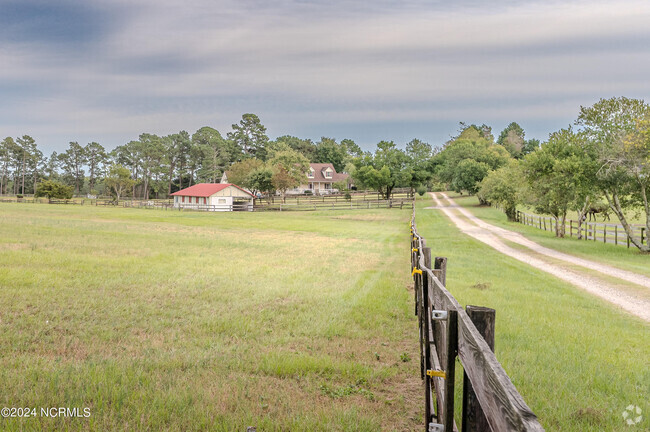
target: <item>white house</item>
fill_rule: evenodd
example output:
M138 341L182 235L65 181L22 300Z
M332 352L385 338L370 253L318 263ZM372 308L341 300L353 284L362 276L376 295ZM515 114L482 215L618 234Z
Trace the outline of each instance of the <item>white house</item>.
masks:
M333 184L339 182L345 182L349 186L350 178L348 174L342 173L337 173L331 163L310 163L310 165L305 180L301 185L286 193L301 194L310 191L315 195L329 194L337 191L333 188Z
M241 188L233 184L225 183L213 184L215 183L200 183L171 194L174 198L174 207L211 211L252 211L253 207L253 195Z

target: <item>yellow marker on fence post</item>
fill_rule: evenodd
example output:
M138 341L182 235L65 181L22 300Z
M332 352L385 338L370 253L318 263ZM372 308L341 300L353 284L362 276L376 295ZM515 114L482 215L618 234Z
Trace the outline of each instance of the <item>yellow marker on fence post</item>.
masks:
M417 252L418 250L418 248L414 248L413 247L412 252Z
M420 269L415 268L417 267L413 267L412 276L413 276L417 273L421 275L422 275L422 270Z
M446 375L445 371L439 370L427 370L426 375L432 377L440 377L444 379L446 379Z

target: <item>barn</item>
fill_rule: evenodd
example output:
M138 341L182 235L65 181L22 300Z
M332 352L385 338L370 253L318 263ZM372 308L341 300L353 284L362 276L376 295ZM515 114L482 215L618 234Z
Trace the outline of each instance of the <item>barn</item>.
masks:
M174 207L210 211L252 211L253 207L253 200L254 196L245 190L233 184L225 183L214 184L212 183L200 183L171 194L174 198Z

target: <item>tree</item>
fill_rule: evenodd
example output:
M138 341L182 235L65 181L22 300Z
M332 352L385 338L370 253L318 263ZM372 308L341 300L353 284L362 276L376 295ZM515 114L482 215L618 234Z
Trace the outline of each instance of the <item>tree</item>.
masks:
M355 170L352 174L356 181L363 185L378 190L382 197L389 200L394 188L407 185L411 177L411 172L408 166L409 159L405 152L397 148L393 141L382 141L377 144L377 148L374 154L367 154L360 158L356 158L354 162L355 166Z
M84 182L84 174L83 167L87 160L87 157L84 148L76 142L70 142L68 148L65 153L62 153L58 156L62 166L69 180L74 186L74 193L78 195Z
M20 157L21 186L21 192L19 193L25 194L25 177L27 170L27 165L29 161L34 155L37 149L36 146L35 141L30 135L24 135L20 138L16 139L21 156Z
M522 127L515 122L512 122L501 132L496 143L502 146L515 158L520 158L522 155L525 142L525 133Z
M129 169L121 165L113 165L109 170L108 175L105 180L106 186L112 190L116 197L116 202L119 202L121 196L122 196L135 184L135 180L131 178Z
M322 137L320 141L317 144L317 153L315 162L320 163L332 163L336 172L342 172L349 158L346 146L339 144L333 138Z
M309 168L309 162L302 154L290 149L281 151L276 152L272 159L268 160L268 164L273 170L273 175L272 182L275 189L281 192L283 203L286 199L286 190L297 187L306 180L306 174Z
M410 178L409 185L411 188L411 194L419 185L425 185L433 177L433 169L431 159L433 155L433 149L430 145L416 138L410 141L406 146L406 154L409 159Z
M641 239L635 236L625 214L626 209L640 207L645 213L645 227L650 233L650 209L648 205L649 178L648 173L648 150L646 138L647 130L647 120L650 116L650 106L642 100L619 97L621 98L602 99L591 107L582 107L576 124L581 127L587 142L588 154L599 165L594 180L594 186L602 192L612 210L618 217L631 243L644 252L650 252L650 246L642 244Z
M160 137L154 134L143 133L139 137L139 141L135 142L136 149L142 170L142 179L143 191L142 196L145 200L149 199L150 183L152 175L161 165L163 158L164 145Z
M269 143L269 151L271 151L276 145L280 143L284 143L288 145L291 149L296 151L300 153L311 162L316 162L317 156L317 146L309 139L301 139L294 136L287 135L279 137L274 141Z
M486 162L479 162L473 159L464 159L457 165L454 177L451 184L452 189L457 192L467 191L471 195L476 194L479 190L481 181L486 177L491 167Z
M363 155L363 152L358 144L356 144L353 140L349 139L343 139L341 142L341 146L345 147L346 150L348 155L352 157L359 157Z
M503 209L509 221L516 221L517 217L516 209L517 205L523 202L525 195L525 180L520 165L516 160L512 160L505 166L491 172L480 182L480 188L477 194L480 200L487 203L500 205Z
M242 187L249 188L248 181L250 174L255 171L260 169L264 166L264 162L254 158L250 159L246 159L232 164L227 172L228 178L228 182Z
M266 128L262 125L258 116L250 113L242 115L242 119L239 124L232 124L233 131L227 134L228 138L243 151L245 155L252 157L256 157L262 160L266 160L266 146L269 140L266 134Z
M225 169L233 161L236 154L236 148L232 141L226 140L222 137L218 130L210 127L201 127L192 137L192 143L196 146L200 148L203 159L201 165L200 177L212 183L217 183Z
M89 191L91 194L95 187L96 178L102 166L106 161L108 156L103 146L96 142L91 142L85 146L84 150L86 157L86 162L89 169Z
M13 160L13 156L19 153L20 149L12 137L6 137L0 144L0 195L7 193L7 186L9 179L10 170Z
M532 203L537 211L544 214L549 214L556 220L556 236L564 238L566 215L568 210L582 205L591 191L590 181L593 169L586 156L583 136L575 133L570 127L561 130L550 135L549 140L537 151L528 155L523 162L524 174L528 182L531 193Z
M37 187L35 193L35 197L46 197L49 199L53 198L58 199L71 199L73 195L73 186L67 186L59 182L51 180L47 180L40 183Z
M506 164L511 158L507 150L503 147L482 136L482 132L476 126L470 126L461 132L459 136L445 145L442 151L435 155L432 161L438 181L458 190L477 191L480 183L489 170L495 170ZM462 162L469 159L475 162Z
M255 195L259 192L270 196L274 193L275 189L273 180L274 178L274 173L272 169L262 165L260 168L256 169L249 173L245 181L246 187Z
M161 140L165 154L165 163L168 169L168 195L172 194L172 185L176 168L178 166L179 170L178 177L178 190L183 189L183 182L184 164L187 160L187 154L191 145L191 139L187 131L180 131L179 133L169 135Z
M541 143L538 139L532 138L533 139L526 140L524 144L521 152L522 156L524 156L533 152L539 148Z

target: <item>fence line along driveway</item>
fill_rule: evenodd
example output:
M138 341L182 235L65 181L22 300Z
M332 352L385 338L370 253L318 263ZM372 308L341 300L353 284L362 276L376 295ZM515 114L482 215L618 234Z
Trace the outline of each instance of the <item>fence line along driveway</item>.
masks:
M597 262L576 257L549 249L529 240L517 233L503 229L487 223L477 218L465 209L453 204L446 194L440 192L445 204L433 192L431 195L439 208L452 220L461 231L492 247L502 253L553 275L622 308L632 314L650 322L650 279L646 276L620 269ZM598 276L598 273L608 277L616 278L646 288L639 293L632 293L622 290L620 286ZM505 240L527 247L529 251L518 250L506 245ZM586 272L584 268L598 272Z
M630 247L630 242L621 224L598 222L584 222L580 227L578 221L568 220L565 223L565 233L571 237L580 237L585 240L602 242L612 244ZM551 217L525 213L517 210L517 221L523 224L541 229L547 231L555 232L557 221ZM633 235L640 239L642 243L650 244L650 239L644 225L632 224L630 225Z

